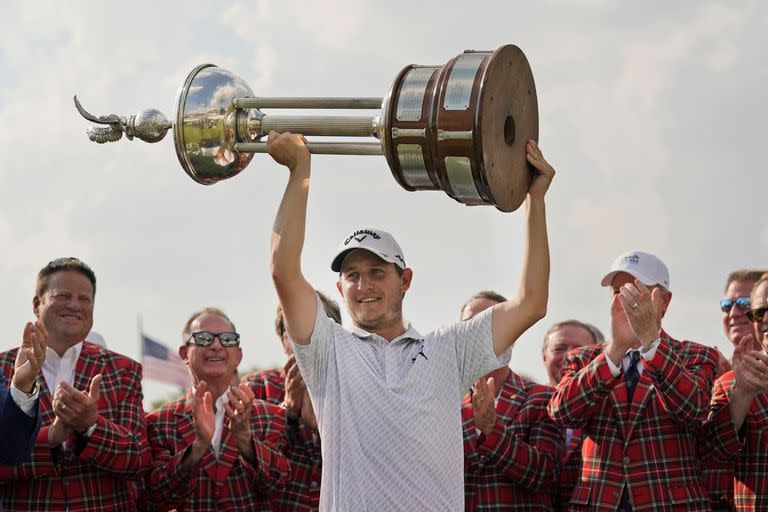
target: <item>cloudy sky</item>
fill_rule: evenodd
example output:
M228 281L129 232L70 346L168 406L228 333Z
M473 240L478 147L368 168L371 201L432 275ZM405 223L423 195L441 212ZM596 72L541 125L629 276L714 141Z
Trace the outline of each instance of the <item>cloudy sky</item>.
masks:
M94 267L99 280L94 327L116 351L139 358L138 317L148 334L176 348L185 319L194 309L214 304L229 312L243 336L245 367L280 365L283 358L272 325L276 301L268 271L268 240L288 172L261 154L240 176L208 188L194 183L180 169L170 136L154 146L137 141L98 146L86 139L87 124L72 107L73 93L95 114L130 113L153 106L172 116L175 92L193 66L209 61L241 75L260 96L383 96L398 71L408 64L443 64L466 48L492 49L511 42L521 47L531 63L538 91L541 147L559 172L548 196L552 267L549 315L518 341L511 366L541 381L540 342L549 323L572 317L589 321L608 331L608 294L598 283L617 253L636 248L658 254L670 267L673 300L664 325L671 334L731 351L722 331L717 303L729 270L768 264L768 224L765 219L765 160L768 9L763 2L613 2L600 0L521 2L306 1L264 2L7 2L0 17L0 150L5 156L0 169L0 350L16 346L31 309L35 273L50 259L77 255ZM405 303L407 317L424 333L458 317L460 304L480 288L515 294L522 255L522 214L503 214L490 207L465 207L439 192L405 192L393 179L383 157L314 157L313 178L303 265L306 276L319 290L335 293L329 258L343 235L363 224L395 233L416 276ZM150 400L164 396L173 389L146 380L144 393Z

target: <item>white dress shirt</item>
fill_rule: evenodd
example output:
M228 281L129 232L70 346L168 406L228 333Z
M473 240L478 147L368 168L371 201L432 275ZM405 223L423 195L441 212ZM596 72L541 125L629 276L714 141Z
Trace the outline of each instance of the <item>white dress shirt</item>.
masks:
M46 358L43 365L42 372L49 391L53 395L59 383L63 381L74 386L74 381L77 362L82 349L83 343L81 342L67 349L61 358L51 347L46 347Z
M221 440L223 429L223 425L225 414L225 409L224 404L229 400L229 390L215 400L215 428L211 443L217 458L219 457L220 451Z
M644 352L643 350L639 348L627 350L622 360L622 367L626 373L630 363L630 352L633 350L639 350L640 355L642 360L649 361L653 359L661 340L658 338L651 343L647 351ZM621 370L606 353L606 361L613 376L617 377L621 374ZM644 365L642 361L638 361L636 367L640 376L644 370Z
M11 382L10 393L13 400L26 415L33 418L37 399L39 395L39 386L35 386L32 394L28 395L24 392L20 390Z

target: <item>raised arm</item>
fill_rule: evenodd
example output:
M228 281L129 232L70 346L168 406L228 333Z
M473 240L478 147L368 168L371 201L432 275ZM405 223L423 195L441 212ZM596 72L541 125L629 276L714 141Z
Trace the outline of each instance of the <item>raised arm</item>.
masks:
M544 197L555 174L554 168L546 162L536 142L531 140L527 145L527 158L537 173L529 187L525 210L526 219L525 250L521 280L517 295L511 299L494 307L492 321L494 352L499 355L506 351L518 338L526 330L546 314L550 266L549 250L547 237L545 207Z
M290 174L286 188L275 219L271 240L271 271L274 284L283 312L287 330L294 341L299 344L308 344L313 331L316 314L316 293L301 273L301 257L304 241L307 204L310 180L310 165L311 159L304 137L298 134L270 132L267 149L275 161L289 168Z

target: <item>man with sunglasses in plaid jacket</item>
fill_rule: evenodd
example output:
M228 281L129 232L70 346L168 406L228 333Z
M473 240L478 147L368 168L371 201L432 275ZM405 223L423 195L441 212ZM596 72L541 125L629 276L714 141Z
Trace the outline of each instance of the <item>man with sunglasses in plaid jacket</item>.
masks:
M288 476L288 461L281 452L286 428L284 411L278 407L256 399L248 385L238 383L237 369L242 357L240 338L231 320L219 309L209 307L192 314L183 328L179 356L186 361L195 386L184 397L148 414L147 421L153 459L149 479L150 502L160 510L176 509L188 511L271 511L271 499L277 494Z
M566 361L564 375L549 404L549 415L562 426L582 429L582 472L570 500L570 511L620 512L708 512L711 506L701 483L698 435L708 412L710 390L717 364L717 351L692 342L674 340L661 329L661 320L670 302L669 275L666 265L652 254L636 251L619 255L601 284L611 288L612 338L606 346L591 346L571 352Z
M136 361L83 340L92 327L96 277L88 265L76 258L60 258L49 263L38 274L33 306L34 313L47 332L47 346L39 392L41 425L31 459L17 468L0 467L0 500L6 510L43 511L136 511L134 490L136 476L149 466L150 455L142 406L141 367ZM15 350L0 354L0 363L7 379L12 377L16 354Z
M737 346L742 337L752 333L753 327L747 315L750 309L750 296L755 284L766 271L755 269L741 269L730 273L727 278L724 294L724 298L720 302L724 333L733 346ZM733 467L732 463L720 464L715 460L709 458L703 462L703 480L710 497L713 512L729 512L734 510L733 495ZM720 352L719 359L718 377L726 373L732 369L731 362Z
M282 308L278 305L275 322L275 330L288 359L282 371L274 370L264 370L256 372L243 378L243 382L251 386L255 397L280 406L286 411L288 425L284 452L290 463L290 475L272 510L276 512L310 511L319 509L321 474L322 467L320 441L316 420L309 395L294 356L292 345L285 329ZM341 324L340 310L338 304L323 294L318 292L326 314L337 323Z
M729 464L734 470L734 504L737 512L759 512L768 509L768 274L764 274L756 283L751 295L751 309L746 314L752 323L753 333L743 336L735 348L732 360L733 370L725 374L716 381L713 389L710 415L705 427L703 452L723 464Z

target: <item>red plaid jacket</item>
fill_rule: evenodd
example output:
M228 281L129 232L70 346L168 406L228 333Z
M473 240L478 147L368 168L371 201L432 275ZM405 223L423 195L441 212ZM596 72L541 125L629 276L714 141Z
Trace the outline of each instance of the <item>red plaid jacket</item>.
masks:
M704 451L720 463L735 465L734 494L735 507L739 511L768 511L768 393L758 393L752 403L741 430L736 432L730 415L729 394L733 384L733 372L729 371L716 381L713 390L709 417L705 426L705 440Z
M134 493L136 476L149 467L150 459L142 401L140 364L126 357L85 341L75 368L74 388L88 391L92 377L100 373L102 377L97 428L89 439L73 436L64 446L51 450L48 445L48 429L55 417L51 404L52 394L43 378L39 378L41 385L39 403L41 418L41 426L31 460L16 468L0 467L0 500L6 510L41 511L135 511L136 505ZM0 354L0 362L8 382L13 374L16 349Z
M319 434L309 427L295 421L289 420L286 435L284 452L290 463L290 475L281 494L273 506L273 510L283 512L319 510L321 473L322 472ZM264 370L245 377L241 380L249 385L257 398L278 405L284 400L285 390L285 382L280 372L275 370Z
M565 363L564 375L549 404L549 415L560 425L582 429L582 471L570 501L571 511L615 512L627 482L634 512L655 511L709 511L709 503L701 482L701 465L698 454L698 434L707 415L711 384L717 366L718 356L716 350L691 342L677 342L663 333L654 359L647 362L634 394L633 402L628 405L626 382L622 375L613 378L601 344L571 351Z
M271 511L270 499L283 485L288 474L288 460L280 453L285 426L284 410L260 400L255 402L251 423L256 464L241 457L235 439L231 436L225 420L221 441L221 448L218 459L210 446L197 468L188 472L182 468L181 461L196 437L192 415L191 390L183 399L165 405L147 415L148 429L153 458L149 481L150 500L154 508L160 510L176 509L182 511Z
M712 509L712 512L733 512L736 510L734 500L734 474L733 461L724 464L708 456L707 452L703 451L701 453L703 469L702 476L703 480L703 484L709 496ZM702 450L704 450L708 443L706 439L702 439Z
M546 408L553 390L549 386L534 384L511 371L501 389L496 409L497 415L495 427L489 436L477 433L470 396L465 398L462 408L465 462L465 510L470 511L552 511L552 490L556 484L560 461L563 455L563 431L548 418Z
M582 436L580 429L573 429L570 439L568 439L565 448L565 453L562 460L557 493L553 506L553 510L560 512L567 512L569 509L571 496L576 484L580 477L582 464L581 451Z

